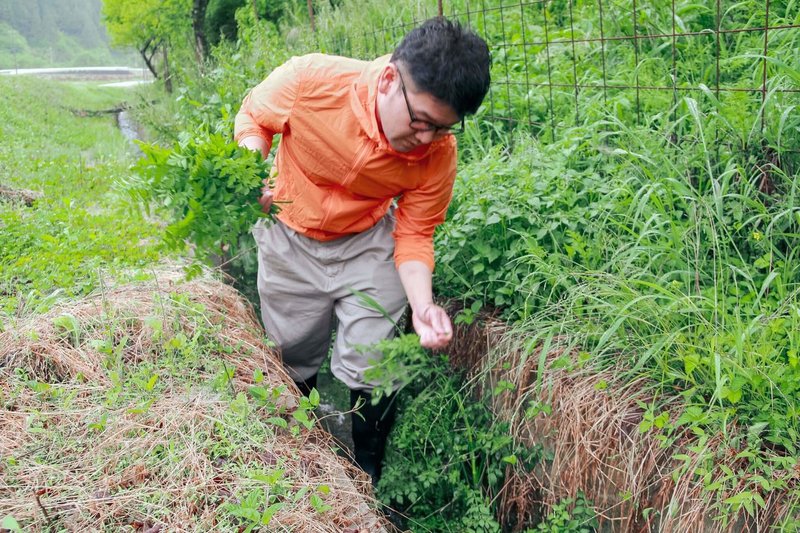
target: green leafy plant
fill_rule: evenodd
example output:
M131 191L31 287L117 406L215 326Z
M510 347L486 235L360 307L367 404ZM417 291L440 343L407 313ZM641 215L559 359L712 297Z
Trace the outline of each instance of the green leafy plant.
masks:
M264 490L254 489L248 493L237 503L226 503L224 507L227 512L231 515L242 519L245 525L243 531L248 533L262 526L268 526L276 512L286 505L284 502L277 501L278 495L266 493Z
M583 493L579 492L575 498L566 498L553 505L545 519L533 529L528 529L528 533L540 532L557 533L592 533L598 530L599 524L592 504Z
M390 437L385 469L377 488L379 497L388 505L402 510L409 518L409 524L432 530L443 530L456 524L459 531L500 531L493 500L503 485L508 468L531 469L539 460L542 451L537 447L528 449L517 444L509 433L509 425L495 417L488 406L489 398L479 399L467 388L460 386L461 378L450 373L445 357L431 355L420 346L416 335L406 335L379 343L376 348L384 354L383 360L369 371L369 377L379 380L378 394L387 394L392 387L402 383L399 422Z
M21 532L22 530L17 520L11 515L8 515L3 518L2 522L0 522L0 526L5 529L12 532Z
M264 180L268 179L268 168L258 152L239 147L234 141L220 134L203 131L197 133L182 135L177 143L170 148L141 144L145 156L134 166L142 180L132 183L131 193L147 207L153 204L160 206L170 222L165 231L166 242L171 248L183 250L188 240L196 247L201 257L205 254L222 254L226 246L237 245L241 236L248 232L259 218L269 217L277 212L277 205L273 205L269 214L263 213L258 201Z

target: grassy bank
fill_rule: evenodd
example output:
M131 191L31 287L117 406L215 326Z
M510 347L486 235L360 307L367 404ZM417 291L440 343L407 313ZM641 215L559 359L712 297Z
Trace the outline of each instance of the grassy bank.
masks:
M128 278L146 275L147 266L160 259L158 224L144 219L138 209L131 209L119 187L133 161L131 146L118 130L115 114L104 112L120 107L131 94L123 89L102 88L91 84L67 84L23 76L0 78L0 135L5 140L0 146L0 185L10 189L32 191L38 199L30 206L0 198L0 270L0 309L7 319L33 309L45 309L53 298L87 293L97 288L104 277Z
M519 438L573 451L592 442L581 468L591 469L588 459L614 453L622 434L636 432L622 441L645 439L668 455L654 464L647 456L652 450L644 445L627 464L653 465L670 472L679 489L664 489L668 506L632 510L633 524L658 523L670 530L794 530L798 508L797 477L798 387L798 271L796 257L798 231L796 178L787 167L769 166L774 189L769 195L759 189L765 167L734 152L723 154L723 172L707 172L703 145L675 147L662 134L607 123L571 131L563 143L546 144L518 139L514 153L495 151L465 168L458 183L450 218L437 236L447 264L438 280L441 292L477 303L461 314L460 321L472 322L479 307L500 307L515 324L507 339L486 352L476 371L483 390L493 390L498 378L509 382L514 400L504 406L507 418L518 423ZM574 497L577 489L598 502L597 512L618 518L629 500L642 506L662 484L657 474L644 472L612 485L620 499L608 498L609 487L595 481L625 469L622 465L595 471L580 484L559 485L570 473L556 470L544 492ZM597 431L606 427L620 428L618 433L594 440ZM575 382L585 386L575 404ZM692 494L691 501L678 495L680 489ZM611 404L606 411L591 411L599 405ZM603 422L595 425L575 413Z
M330 436L318 430L312 412L319 402L318 395L299 399L251 308L238 293L203 270L199 279L187 284L183 269L189 258L163 250L164 225L141 215L141 206L127 201L133 151L107 110L120 107L131 93L84 84L74 85L22 78L0 79L2 136L0 182L6 195L0 202L0 305L0 529L7 531L91 530L96 531L250 531L267 528L280 531L384 531L383 521L370 504L368 478L333 452Z

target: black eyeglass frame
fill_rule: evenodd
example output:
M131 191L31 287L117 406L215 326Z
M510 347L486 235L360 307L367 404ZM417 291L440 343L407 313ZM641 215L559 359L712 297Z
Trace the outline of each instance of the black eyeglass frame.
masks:
M430 131L448 133L463 133L466 125L463 117L458 125L448 126L444 126L423 120L417 118L412 109L408 100L406 88L400 68L396 67L401 84L401 88L410 118L409 127L417 131Z

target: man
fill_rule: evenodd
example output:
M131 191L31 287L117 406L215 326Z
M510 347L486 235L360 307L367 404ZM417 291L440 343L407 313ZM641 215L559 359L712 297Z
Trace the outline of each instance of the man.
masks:
M463 129L464 116L476 112L488 90L490 61L487 44L473 33L441 17L426 21L406 35L394 53L371 62L314 54L294 58L276 69L247 95L236 118L235 137L239 145L268 154L274 134L283 134L273 168L274 190L265 185L260 202L266 212L274 200L282 206L277 222L269 228L258 224L253 232L259 249L258 285L265 328L282 352L284 365L305 395L316 385L317 372L329 350L334 315L337 328L331 363L332 373L350 388L353 405L362 397L367 401L353 420L354 455L359 465L378 481L387 435L395 417L392 397L371 406L370 392L374 386L362 377L370 362L382 356L359 349L394 335L395 323L410 303L414 328L425 348L441 348L451 340L452 326L446 311L432 301L433 229L444 221L456 173L456 142L452 130ZM372 297L393 320L365 303L356 291Z

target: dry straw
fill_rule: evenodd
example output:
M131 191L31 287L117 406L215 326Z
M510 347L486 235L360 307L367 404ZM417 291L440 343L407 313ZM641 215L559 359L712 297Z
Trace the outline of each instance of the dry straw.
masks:
M309 532L382 531L389 526L374 510L368 477L333 452L331 437L320 429L302 430L297 435L269 421L273 414L249 401L244 412L232 413L231 397L254 385L254 375L263 371L262 387L284 391L274 402L288 414L298 405L297 392L274 351L267 346L253 311L233 289L208 277L183 284L175 272L160 272L153 281L116 288L21 321L15 329L0 334L0 516L12 515L27 530L188 531L239 530L243 524L230 516L227 506L240 504L245 495L255 491L283 504L264 530ZM110 338L121 348L124 368L157 368L165 357L180 357L179 350L167 355L164 346L179 333L192 340L200 327L214 332L217 349L203 353L191 376L161 376L152 399L143 405L134 395L113 403L114 377L107 364L108 354L97 348ZM209 386L221 366L234 372L222 391ZM296 421L284 414L290 428ZM267 484L263 476L274 476Z
M673 437L668 446L663 446L653 431L640 432L639 427L645 411L641 406L654 404L654 384L643 379L625 383L623 368L597 368L591 361L581 364L576 350L569 348L569 337L553 338L542 358L543 343L491 317L483 317L470 325L457 327L452 347L448 348L453 364L467 371L479 394L490 394L501 380L513 383L516 389L496 395L491 402L497 416L510 422L514 437L526 446L541 444L550 457L530 472L523 471L519 465L507 467L507 480L500 496L501 521L517 530L546 516L554 504L583 492L593 504L602 530L625 532L651 532L700 533L765 531L785 518L791 506L785 492L774 490L765 495L765 505L750 516L743 510L724 522L712 519L719 512L714 506L735 493L710 493L704 490L704 480L695 474L703 449L697 449L698 439L693 435L683 433ZM714 465L711 482L724 475L720 465L738 471L736 454L733 450L728 458ZM675 422L679 415L678 401L664 403L663 396L659 407ZM706 450L721 447L722 436L718 435L707 441ZM673 459L677 453L691 458L687 465ZM537 412L525 413L533 405L550 407ZM557 359L570 368L553 368Z

